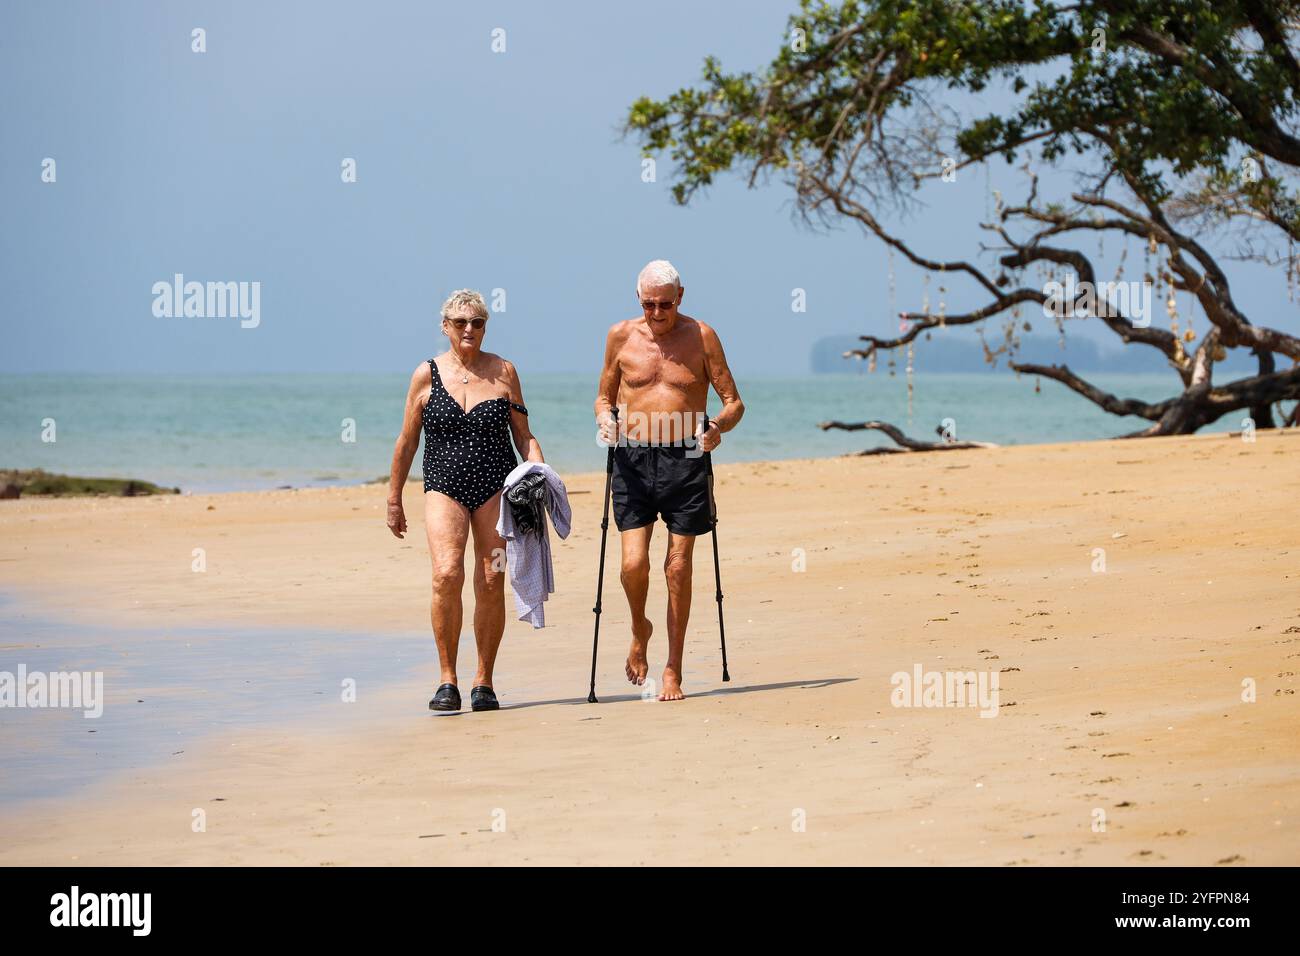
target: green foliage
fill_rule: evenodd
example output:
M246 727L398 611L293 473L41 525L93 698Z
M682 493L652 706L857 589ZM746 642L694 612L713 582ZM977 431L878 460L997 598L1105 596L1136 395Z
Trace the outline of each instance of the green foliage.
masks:
M1069 5L1037 0L847 0L837 4L804 0L789 24L780 52L762 72L726 73L714 57L706 60L701 83L658 100L643 96L630 107L625 129L639 137L646 154L667 150L677 165L673 194L683 204L725 170L760 172L787 169L798 161L837 170L839 163L890 162L890 122L905 133L924 121L917 105L943 104L947 90L1011 94L1002 105L981 116L961 117L952 141L964 159L1002 156L1009 161L1031 145L1049 163L1074 152L1103 157L1108 167L1130 175L1157 202L1169 196L1177 179L1197 171L1215 181L1232 181L1245 156L1260 152L1285 161L1291 145L1285 134L1296 110L1300 75L1286 42L1300 3L1191 0L1091 0ZM1294 204L1277 179L1259 185L1273 203ZM847 152L860 137L873 138L885 148L878 155Z

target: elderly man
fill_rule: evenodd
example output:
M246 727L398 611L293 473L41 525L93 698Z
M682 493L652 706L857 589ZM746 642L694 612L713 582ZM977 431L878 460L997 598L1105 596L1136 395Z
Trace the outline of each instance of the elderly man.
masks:
M622 545L621 579L632 615L632 640L625 671L631 684L642 685L648 672L647 650L653 627L645 614L649 577L649 547L656 520L661 514L669 531L664 566L668 594L667 611L668 656L657 699L682 700L682 658L691 602L692 558L695 536L711 530L707 453L720 445L721 435L738 425L744 410L717 334L711 327L678 311L684 292L678 273L665 259L650 262L639 275L636 290L643 315L614 324L609 331L595 410L602 442L615 445L612 502ZM704 416L710 383L722 401L723 408L712 422Z

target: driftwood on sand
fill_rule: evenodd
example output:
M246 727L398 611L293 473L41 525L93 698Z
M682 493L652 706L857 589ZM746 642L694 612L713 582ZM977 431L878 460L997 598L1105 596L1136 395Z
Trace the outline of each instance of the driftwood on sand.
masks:
M863 455L972 449L999 447L994 443L971 441L943 440L939 441L924 441L908 437L898 427L886 422L874 420L866 422L849 423L837 421L819 422L818 427L823 430L837 429L849 431L868 430L878 430L889 436L900 448L885 446L864 450L856 454ZM942 436L943 432L941 427L938 431Z

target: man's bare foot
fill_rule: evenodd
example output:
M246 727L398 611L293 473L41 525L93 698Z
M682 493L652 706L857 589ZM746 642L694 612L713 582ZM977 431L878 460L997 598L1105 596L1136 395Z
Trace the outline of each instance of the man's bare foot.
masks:
M673 668L666 667L662 676L662 688L658 697L658 701L669 701L686 699L680 684L680 676Z
M625 668L625 672L630 683L640 685L644 683L648 670L647 646L653 630L653 624L646 618L644 625L644 635L637 635L637 628L633 625L633 637Z

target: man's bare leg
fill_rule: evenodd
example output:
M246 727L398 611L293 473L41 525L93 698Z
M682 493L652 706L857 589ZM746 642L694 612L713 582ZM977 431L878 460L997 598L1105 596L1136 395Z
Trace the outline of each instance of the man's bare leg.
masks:
M647 647L652 631L652 626L645 613L649 581L649 547L654 527L653 523L641 528L621 532L621 580L629 605L633 635L625 670L628 680L635 685L643 685L648 671Z
M430 550L432 571L431 623L440 663L440 683L457 683L456 666L461 627L463 622L462 593L465 575L464 564L465 549L470 523L469 511L462 505L441 493L430 491L425 496L426 531Z
M685 699L681 689L684 644L689 617L692 592L692 561L695 536L680 535L670 531L664 567L668 593L667 621L668 635L668 658L663 675L659 701Z
M505 540L497 533L496 526L499 515L500 497L500 493L470 516L475 555L474 588L475 593L474 630L478 656L478 663L474 686L493 687L493 668L504 632L505 620L504 588L505 580Z

